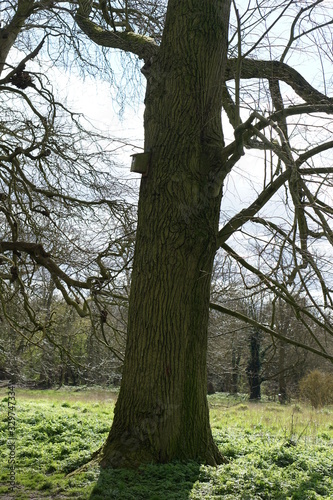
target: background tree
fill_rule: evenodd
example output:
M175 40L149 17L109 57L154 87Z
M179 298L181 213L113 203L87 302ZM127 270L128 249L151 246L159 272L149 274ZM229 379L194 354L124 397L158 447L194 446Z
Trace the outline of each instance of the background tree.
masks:
M331 55L329 28L332 23L331 4L325 0L297 3L290 1L237 3L224 0L172 0L160 3L140 1L111 3L78 1L78 5L52 1L42 12L43 4L22 0L4 28L12 34L3 43L3 53L27 21L40 12L38 27L46 20L57 21L68 36L62 34L57 40L64 45L72 41L77 52L82 35L67 19L72 12L79 28L94 42L102 47L120 50L143 62L142 71L147 80L144 123L145 131L144 157L149 164L148 173L141 180L136 241L129 306L126 350L122 384L109 437L98 458L103 466L135 466L147 462L164 462L174 459L194 459L215 465L223 460L211 436L206 397L206 368L207 334L211 276L216 252L220 248L237 262L246 287L256 286L288 303L305 327L310 320L333 335L328 310L333 305L327 256L332 244L331 209L327 200L332 169L325 164L325 157L332 146L329 116L333 109L324 84L319 90L292 67L294 57L299 55L299 47L310 49L315 38L315 58L324 68ZM48 269L58 289L79 314L85 315L89 304L82 290L90 291L93 297L109 280L106 246L101 245L97 256L84 271L74 273L75 279L61 269L48 249L17 237L15 217L6 209L7 239L2 241L1 250L8 263L7 278L17 280L17 259L8 252L26 253L35 263ZM36 157L43 166L41 180L48 185L39 188L26 176L37 194L54 195L48 183L55 181L45 148L48 136L41 118ZM308 330L309 341L299 342L277 331L275 324L260 324L261 331L332 360L332 351ZM252 196L233 206L233 213L226 209L228 186L239 178L239 170L251 179L247 190ZM4 171L22 171L21 162L30 159L25 144L23 149L4 151ZM117 214L115 200L87 200L63 196L58 199L74 208L106 206ZM258 328L258 321L218 304L215 308ZM308 300L299 302L291 293L294 282L301 285ZM245 243L256 239L260 252L260 267ZM260 169L241 159L249 150L257 152ZM27 77L16 67L4 83L21 81ZM78 165L77 157L65 167L70 170ZM225 116L229 119L233 132L229 134ZM311 287L307 285L304 275L312 278ZM290 263L287 274L283 264L287 259ZM79 147L86 152L87 144L82 142ZM287 35L285 41L281 38L281 28ZM92 170L100 177L93 161ZM50 210L44 202L42 211ZM273 265L272 254L278 256ZM325 244L325 254L319 251ZM222 126L222 107L225 113Z
M302 323L289 305L277 296L263 293L261 284L257 281L256 276L247 275L247 272L239 273L236 266L230 262L230 257L226 257L222 262L217 258L212 281L210 327L208 350L208 376L218 390L234 393L232 381L236 374L237 392L247 393L248 389L247 380L249 373L257 380L256 385L262 387L266 396L285 402L291 397L299 397L298 384L304 374L321 365L330 372L331 362L320 358L303 347L315 348L318 342L329 347L327 332L314 321L308 320ZM294 284L292 294L302 308L307 309L312 308L304 294L304 287ZM312 284L312 277L304 275L304 282ZM277 259L273 252L271 265L273 270ZM235 375L233 366L237 358L237 370ZM266 327L266 336L259 328ZM291 267L284 263L283 269L287 270ZM258 268L262 267L259 261Z

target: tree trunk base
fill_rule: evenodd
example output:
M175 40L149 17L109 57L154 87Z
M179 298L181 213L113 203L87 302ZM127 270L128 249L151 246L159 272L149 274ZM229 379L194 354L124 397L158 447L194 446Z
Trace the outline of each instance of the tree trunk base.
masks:
M117 439L106 443L103 449L100 451L97 459L102 468L123 468L134 469L146 464L159 464L168 463L174 461L192 461L215 467L219 465L228 463L228 460L222 456L214 442L208 446L204 456L192 456L189 454L184 455L175 453L175 455L162 458L162 452L158 455L152 451L143 444L138 442L134 443L130 438L126 445L123 439Z
M69 473L66 477L70 477L80 473L89 471L93 467L98 465L104 468L112 468L116 469L120 468L131 469L135 469L146 464L158 463L162 464L167 462L156 459L156 456L147 449L134 447L129 446L125 447L123 440L116 440L110 443L107 443L92 454L91 459L86 463L77 469ZM195 458L185 457L180 458L175 456L173 460L178 461L187 462L191 461L210 466L216 467L223 464L228 464L229 460L221 455L215 443L213 441L213 450L207 450L206 457ZM173 461L168 459L168 462Z

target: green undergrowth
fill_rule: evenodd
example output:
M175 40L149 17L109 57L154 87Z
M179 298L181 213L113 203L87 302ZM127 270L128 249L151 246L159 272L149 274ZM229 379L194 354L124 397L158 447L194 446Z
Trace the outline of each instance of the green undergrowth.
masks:
M314 410L303 405L282 406L273 402L251 403L244 398L231 398L219 393L209 397L213 435L223 455L229 459L229 463L215 468L200 465L194 462L147 466L136 471L122 470L104 471L95 466L84 472L70 476L66 475L84 464L105 440L111 423L115 394L109 391L101 391L97 399L96 392L67 390L56 391L16 391L16 487L14 495L8 491L9 472L6 466L8 458L8 423L6 394L4 390L0 393L1 409L0 432L0 499L68 499L72 498L97 500L108 499L130 500L235 499L294 499L305 500L325 498L333 500L333 408Z

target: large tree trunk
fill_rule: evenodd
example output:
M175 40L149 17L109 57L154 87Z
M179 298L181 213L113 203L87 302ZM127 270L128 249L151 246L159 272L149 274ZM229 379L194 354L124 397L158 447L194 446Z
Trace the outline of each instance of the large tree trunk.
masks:
M206 359L208 318L211 274L216 247L221 191L212 187L212 171L220 166L223 139L221 123L221 86L226 59L226 42L229 8L229 1L170 0L160 53L145 70L148 82L146 98L145 129L145 147L152 153L148 176L142 179L140 193L137 234L129 310L128 335L122 384L115 410L113 425L103 450L101 462L103 466L130 467L149 462L165 462L175 459L195 459L214 465L222 460L211 434L206 393Z

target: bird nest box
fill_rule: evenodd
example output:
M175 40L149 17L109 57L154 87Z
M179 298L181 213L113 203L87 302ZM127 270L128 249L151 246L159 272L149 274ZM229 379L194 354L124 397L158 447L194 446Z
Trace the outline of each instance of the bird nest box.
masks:
M142 152L144 153L139 153L131 155L132 159L131 168L131 172L134 172L142 174L143 176L147 176L149 168L151 153L149 152Z

